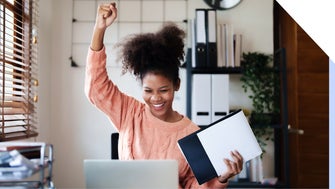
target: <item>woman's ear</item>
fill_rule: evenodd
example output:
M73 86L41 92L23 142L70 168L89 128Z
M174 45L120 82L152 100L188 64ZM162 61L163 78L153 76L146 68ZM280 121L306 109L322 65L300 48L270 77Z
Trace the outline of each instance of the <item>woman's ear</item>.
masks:
M181 83L180 78L178 78L175 84L175 89L173 90L178 91L180 87L180 81Z

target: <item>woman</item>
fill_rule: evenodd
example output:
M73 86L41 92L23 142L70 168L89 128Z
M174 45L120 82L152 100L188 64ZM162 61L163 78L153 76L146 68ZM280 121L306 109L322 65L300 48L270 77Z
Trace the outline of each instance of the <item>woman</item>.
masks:
M178 147L177 141L187 135L199 129L198 126L186 117L173 110L172 105L174 98L174 92L179 90L180 84L179 73L179 67L184 54L183 50L185 33L173 24L166 25L161 30L156 33L139 34L131 36L120 45L120 51L119 55L123 65L123 71L133 73L136 77L140 79L142 86L142 96L145 102L145 104L121 92L118 88L108 77L106 69L106 55L103 40L106 29L111 25L117 17L117 9L115 3L99 5L91 43L87 58L87 62L85 86L85 92L91 103L104 112L109 118L119 133L119 157L121 160L144 159L173 159L178 160L179 172L179 188L226 188L229 179L239 173L242 168L242 158L238 152L234 151L231 154L234 161L224 159L223 162L229 167L227 171L218 177L200 186L194 176L190 168Z

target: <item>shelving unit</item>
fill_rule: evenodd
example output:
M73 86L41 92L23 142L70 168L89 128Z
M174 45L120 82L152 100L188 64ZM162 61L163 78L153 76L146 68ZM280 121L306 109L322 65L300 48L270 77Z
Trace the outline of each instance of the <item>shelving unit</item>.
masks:
M192 67L192 64L190 63L191 59L190 51L188 51L189 55L188 53L187 61L190 62L187 64L186 62L186 77L187 81L186 88L186 97L187 95L186 102L186 113L189 118L191 118L192 112L191 113L192 107L191 108L192 101L192 86L193 74L240 74L241 72L241 68L239 67L228 67L208 68L196 68Z
M18 142L20 143L11 142L1 143L1 148L7 145L11 147L15 148L19 151L21 155L28 159L29 163L32 163L36 165L36 169L31 170L28 175L21 175L14 172L18 169L12 167L0 167L0 189L3 188L43 188L53 189L55 188L52 179L53 155L53 145L49 144L41 143L26 143ZM11 168L13 168L13 171L10 171ZM30 148L24 148L28 146Z
M272 126L274 130L274 147L275 167L274 169L275 175L278 179L278 182L274 185L266 184L262 184L258 182L251 182L244 179L238 182L230 182L229 188L287 188L289 185L289 169L288 146L288 124L287 101L287 92L286 69L286 58L285 49L279 49L274 52L274 65L278 70L278 74L280 74L280 80L281 84L280 88L281 98L281 119L280 123L275 124ZM186 113L192 120L192 78L193 74L241 74L242 72L241 68L237 67L217 68L193 68L191 63L187 64L186 63L187 84L187 91L186 93L187 97L186 101L187 105L187 109Z

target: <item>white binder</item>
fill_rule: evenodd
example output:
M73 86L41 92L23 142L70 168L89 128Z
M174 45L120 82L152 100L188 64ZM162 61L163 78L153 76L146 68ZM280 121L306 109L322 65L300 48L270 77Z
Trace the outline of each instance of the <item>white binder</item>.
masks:
M196 42L195 21L194 19L189 20L191 21L190 28L189 28L192 34L191 35L191 49L192 47L191 53L192 57L191 58L192 63L192 67L196 67Z
M192 93L192 119L196 124L200 126L207 125L214 122L228 114L229 114L229 75L225 74L193 74Z
M196 123L196 124L200 126L203 125L207 125L211 123L211 75L209 74L195 74L193 75L192 92L192 121Z
M212 74L211 77L212 86L211 89L211 122L214 122L223 117L229 114L229 75L227 74Z
M207 10L207 20L206 18L207 24L207 47L207 66L216 68L218 66L217 59L217 35L216 22L217 24L216 15L216 10L214 9L211 9Z
M196 67L206 67L207 65L207 48L206 29L206 10L204 9L196 9L195 31L195 38L196 42L195 46L196 64L195 62Z
M208 10L207 12L208 30L208 42L211 43L216 43L217 39L215 38L217 38L216 29L216 11L214 10Z

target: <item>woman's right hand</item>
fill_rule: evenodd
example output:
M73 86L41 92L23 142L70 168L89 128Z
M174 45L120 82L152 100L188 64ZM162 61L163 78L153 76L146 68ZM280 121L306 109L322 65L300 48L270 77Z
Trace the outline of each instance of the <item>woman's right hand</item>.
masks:
M105 32L107 27L111 25L117 17L117 12L116 3L112 2L114 3L105 4L101 4L98 8L97 12L96 21L94 28L93 34L90 47L92 50L97 51L101 50L103 47L103 40Z
M117 12L116 3L114 2L107 4L102 4L98 7L96 21L95 25L96 29L105 29L112 24L117 17Z

